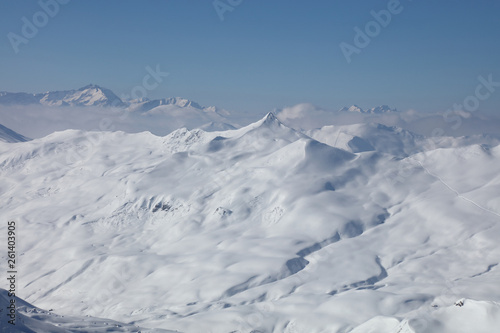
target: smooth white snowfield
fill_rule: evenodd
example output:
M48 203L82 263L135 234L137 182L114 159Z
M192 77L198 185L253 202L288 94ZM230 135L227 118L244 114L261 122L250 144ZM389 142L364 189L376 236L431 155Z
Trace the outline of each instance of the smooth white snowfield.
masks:
M364 150L356 153L327 145L289 129L270 114L258 122L238 130L215 132L180 129L164 137L143 133L63 131L30 142L0 143L0 168L1 232L6 235L6 221L16 220L18 233L18 296L36 306L73 319L92 316L140 326L191 332L359 333L500 332L500 304L500 244L500 145L492 138L426 140L406 132L402 145L417 143L409 149ZM376 148L379 130L364 130L353 133ZM46 316L32 316L37 325L52 324ZM397 136L382 134L389 145ZM463 298L463 306L454 305ZM1 262L6 263L6 249Z
M19 298L15 298L17 307L15 325L7 324L5 317L5 312L10 304L11 297L8 294L7 290L0 289L0 302L2 318L3 323L0 325L1 332L17 333L34 332L66 333L69 332L93 332L97 333L112 332L132 332L155 333L173 333L176 331L157 329L150 329L144 328L134 325L126 324L110 320L87 316L83 317L73 316L63 316L56 314L51 310L49 311L38 308Z

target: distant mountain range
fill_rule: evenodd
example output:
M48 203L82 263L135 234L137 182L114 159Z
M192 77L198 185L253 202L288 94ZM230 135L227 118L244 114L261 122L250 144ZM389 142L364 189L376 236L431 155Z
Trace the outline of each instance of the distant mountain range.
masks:
M207 112L213 112L227 116L228 112L213 106L205 107L193 101L179 97L175 97L151 100L146 98L142 99L126 100L121 99L112 90L91 84L84 87L74 90L54 91L42 93L8 92L0 92L0 105L26 105L37 104L49 106L106 107L114 107L125 108L131 111L142 113L158 113L158 110L153 110L159 107L171 106L177 108L190 108L196 110ZM368 109L363 109L356 105L351 105L353 106L340 108L339 112L347 112L365 114L380 114L393 112L397 112L397 110L384 105Z
M166 98L153 100L145 99L124 100L119 97L111 90L94 84L91 84L75 90L53 91L42 93L33 93L18 92L14 93L10 92L0 92L0 105L26 105L37 104L49 106L105 107L113 107L126 108L130 110L142 113L146 113L160 106L171 106L183 108L189 108L209 112L214 112L223 111L215 107L204 107L193 101L179 97Z
M76 90L56 91L32 94L22 92L16 93L4 92L0 92L0 104L5 105L21 105L40 104L50 106L114 106L123 107L128 105L110 90L96 85L89 85Z
M338 111L341 112L349 112L353 113L370 114L381 114L385 113L398 112L397 109L390 108L389 106L385 105L383 105L368 109L363 109L361 108L356 105L353 105L349 107L344 107Z
M53 109L49 112L35 112L38 121L44 124L43 126L32 126L32 121L18 121L19 115L30 111L25 108L16 111L16 116L14 120L8 111L2 115L2 123L10 127L15 128L33 138L44 136L51 132L70 128L88 129L101 128L101 121L105 120L113 124L113 129L133 132L148 130L160 135L164 135L178 128L184 127L191 128L201 128L207 131L224 130L234 129L240 127L238 123L234 122L228 111L214 106L205 107L193 101L179 97L166 98L151 100L145 98L124 100L119 97L111 90L92 84L75 90L53 91L49 92L32 94L23 92L14 93L8 92L0 92L0 105L9 106L46 106ZM89 108L89 112L82 112L77 108ZM16 136L9 135L9 142ZM63 109L59 107L68 107L73 109ZM33 119L32 115L24 120ZM122 110L125 112L115 112L115 110ZM43 127L45 130L40 133Z

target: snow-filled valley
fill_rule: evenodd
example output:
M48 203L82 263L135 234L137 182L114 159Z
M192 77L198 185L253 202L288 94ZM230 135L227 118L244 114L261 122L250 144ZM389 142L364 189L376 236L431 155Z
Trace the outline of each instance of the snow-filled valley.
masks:
M70 130L60 131L31 141L3 127L0 145L0 215L2 234L7 234L6 221L16 221L18 236L18 332L177 332L372 333L494 332L500 330L500 171L500 139L490 136L427 138L399 128L373 124L330 126L301 133L289 128L270 113L259 121L235 130L208 132L201 129L178 129L163 137L146 132L136 133ZM3 290L0 299L3 313L9 301ZM15 333L2 319L2 330ZM2 253L2 266L6 263L6 253Z

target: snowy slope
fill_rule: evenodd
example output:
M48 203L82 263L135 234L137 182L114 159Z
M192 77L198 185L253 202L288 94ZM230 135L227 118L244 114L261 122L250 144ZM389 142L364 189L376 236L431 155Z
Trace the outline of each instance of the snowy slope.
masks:
M161 329L147 329L134 325L122 323L111 320L87 316L83 317L73 316L62 316L55 313L51 310L47 311L36 307L29 303L17 297L11 298L6 290L0 288L0 303L2 318L0 325L0 332L17 333L36 332L45 333L49 332L54 333L87 332L103 333L106 332L132 332L155 333L173 333L178 331L163 330ZM4 312L10 304L10 299L14 299L17 306L16 317L12 324L6 323Z
M119 97L114 94L111 90L92 84L76 90L53 92L48 92L40 99L40 103L44 105L55 106L113 106L117 107L124 106L124 104Z
M124 102L110 90L96 85L91 84L76 90L56 91L36 94L18 93L0 92L0 104L5 105L19 105L40 104L50 106L104 106L113 106L120 107L125 106Z
M162 138L146 133L62 131L25 143L0 143L0 220L18 220L20 239L19 296L32 304L66 316L95 316L140 326L192 332L309 332L420 332L472 332L462 324L465 318L476 324L474 332L495 332L500 326L498 311L500 270L499 177L500 148L493 140L488 146L462 143L443 147L424 145L414 154L410 148L414 141L401 139L402 150L366 150L356 153L322 143L282 125L271 113L259 121L241 129L216 132L179 129ZM401 136L386 128L361 128L372 136L379 131L382 139L370 143L374 148ZM459 307L454 303L463 298L466 305Z
M146 99L142 100L134 100L128 101L129 105L129 110L136 112L147 112L159 106L173 106L181 108L189 107L202 110L204 108L197 103L180 97L176 97L172 98L168 98L155 100L150 100Z
M386 105L383 105L367 109L363 109L356 105L353 105L349 107L344 107L339 110L339 112L349 112L353 113L370 114L381 114L388 113L397 112L397 109L393 109Z
M305 134L319 141L329 145L356 153L360 152L375 151L392 155L396 157L405 157L420 152L442 148L456 148L473 145L495 146L500 144L500 137L492 135L479 135L456 137L449 137L445 136L437 137L426 137L398 127L392 126L391 127L376 123L361 123L350 125L331 125L316 129L304 131Z
M31 139L27 138L20 134L0 124L0 141L13 143L14 142L22 142L30 140Z
M214 107L201 107L198 103L179 97L165 99L138 101L129 101L130 104L126 110L134 114L140 114L143 118L156 119L163 122L173 124L170 126L172 130L183 127L192 128L201 128L207 131L234 129L240 126L226 118L228 112Z
M423 137L397 127L389 127L381 124L373 123L366 123L364 124L359 124L339 126L325 126L319 129L307 131L305 133L315 139L326 144L347 150L355 153L369 151L374 151L391 154L395 156L406 156L419 150L424 139Z

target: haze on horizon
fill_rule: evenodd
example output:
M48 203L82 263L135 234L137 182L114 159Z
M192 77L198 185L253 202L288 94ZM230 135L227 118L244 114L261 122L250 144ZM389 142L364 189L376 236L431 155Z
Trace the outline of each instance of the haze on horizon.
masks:
M288 1L161 1L95 1L32 0L23 2L3 1L0 5L0 52L3 60L0 65L0 91L33 92L74 89L93 83L109 88L119 95L133 95L135 87L144 85L144 78L157 70L167 74L159 83L147 81L146 97L154 99L181 96L205 105L215 105L224 109L261 115L268 111L308 102L328 111L355 104L365 108L386 104L403 111L430 112L444 112L474 95L482 77L500 83L498 32L500 28L498 17L500 3L493 1L470 1L439 2L402 0L366 1L295 1L292 7ZM498 112L500 94L493 93L477 105L477 113L494 114ZM136 90L135 95L142 96L145 92Z

